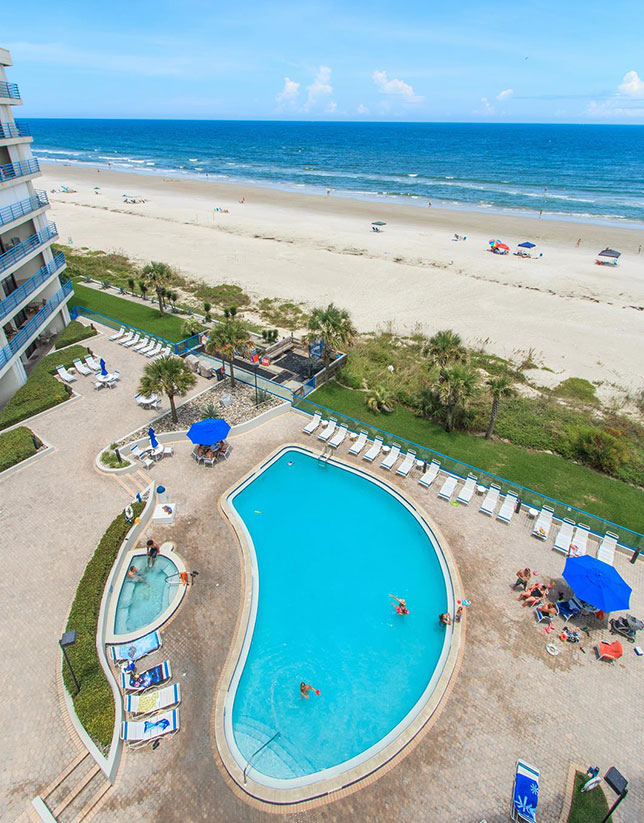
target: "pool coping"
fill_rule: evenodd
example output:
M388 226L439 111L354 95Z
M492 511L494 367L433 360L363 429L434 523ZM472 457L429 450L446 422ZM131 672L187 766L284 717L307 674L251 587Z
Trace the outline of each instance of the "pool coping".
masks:
M253 779L250 773L244 774L229 747L226 732L226 705L244 647L249 644L248 636L256 593L254 577L255 552L245 526L228 501L231 495L245 486L286 450L295 449L316 458L321 455L308 445L292 442L280 445L222 494L218 501L219 510L234 536L239 553L241 568L241 607L235 628L234 638L218 682L211 721L211 733L223 772L235 793L254 806L273 813L285 813L329 802L357 790L379 778L411 751L437 718L451 690L461 662L466 619L450 627L451 643L440 675L429 698L399 735L362 763L331 777L305 785L287 789L269 787ZM383 474L377 474L368 467L357 466L334 455L328 461L353 473L363 475L383 488L416 516L438 542L449 577L446 583L454 603L462 598L461 580L449 545L444 535L426 511L391 484Z

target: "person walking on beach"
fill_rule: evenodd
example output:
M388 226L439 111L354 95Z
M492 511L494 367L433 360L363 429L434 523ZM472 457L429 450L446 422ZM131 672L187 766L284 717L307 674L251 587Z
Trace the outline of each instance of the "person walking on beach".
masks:
M581 238L578 239L576 244L577 248L579 248L581 243Z

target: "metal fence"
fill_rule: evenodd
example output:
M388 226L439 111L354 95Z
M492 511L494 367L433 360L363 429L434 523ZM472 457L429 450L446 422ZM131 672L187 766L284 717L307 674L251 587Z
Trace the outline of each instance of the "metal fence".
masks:
M21 217L48 205L49 203L47 195L44 191L37 191L34 195L0 209L0 226L6 225Z
M19 261L25 258L36 249L50 240L58 237L56 223L50 222L45 229L43 229L23 241L8 249L0 255L0 271L5 271Z
M9 83L4 81L0 81L0 97L19 100L21 99L18 85L14 83Z
M63 253L59 252L52 261L43 266L33 275L24 282L4 299L0 301L0 321L4 318L43 283L51 277L54 273L62 271L65 265L65 258Z
M148 337L153 338L171 347L172 351L176 353L177 343L169 340L161 336L117 320L99 313L86 307L78 305L74 305L70 310L70 315L73 320L79 316L83 316L107 326L117 331L121 328L137 332Z
M40 168L38 162L35 158L23 161L19 161L6 164L0 165L0 182L2 182L24 176L26 176L40 172Z

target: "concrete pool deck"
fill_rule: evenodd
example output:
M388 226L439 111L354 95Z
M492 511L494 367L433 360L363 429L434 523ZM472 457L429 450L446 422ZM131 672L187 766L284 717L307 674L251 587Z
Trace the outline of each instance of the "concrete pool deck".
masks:
M644 817L644 775L639 747L644 733L643 662L624 641L625 656L613 665L595 659L593 644L611 636L588 620L592 635L577 645L559 643L562 654L552 659L545 651L546 636L530 610L521 608L511 587L516 570L528 565L560 584L564 558L530 535L531 521L522 513L508 527L479 513L475 497L470 507L454 507L437 498L438 487L420 488L416 472L406 480L386 473L386 479L412 501L420 503L447 538L458 567L466 596L470 599L461 669L440 715L400 763L326 804L314 803L294 815L297 820L326 823L404 819L409 823L507 821L516 758L524 758L542 770L539 823L557 823L561 814L569 762L618 767L631 783L616 818L623 823L635 823ZM13 821L24 813L33 798L77 755L78 743L69 733L56 690L60 660L57 644L81 573L105 528L130 499L130 485L97 473L92 464L99 448L156 416L137 407L133 399L144 359L100 337L88 344L124 375L117 390L96 392L80 378L75 385L83 398L40 419L33 427L55 451L0 483L0 524L5 572L0 583L1 641L0 674L4 687L1 715L0 819ZM285 442L318 443L301 434L303 417L291 412L232 440L231 457L210 470L191 461L189 443L177 445L176 454L151 468L150 478L164 485L180 510L174 525L150 530L156 540L173 540L189 568L200 572L189 597L163 632L163 650L182 689L181 732L158 748L127 753L117 782L93 816L98 823L133 820L258 822L275 818L264 809L246 801L222 768L214 743L213 708L219 679L241 614L241 571L235 538L217 510L219 495ZM615 565L634 590L630 612L644 616L644 562L632 566L619 554ZM338 456L354 462L344 444ZM290 528L299 528L296 511Z

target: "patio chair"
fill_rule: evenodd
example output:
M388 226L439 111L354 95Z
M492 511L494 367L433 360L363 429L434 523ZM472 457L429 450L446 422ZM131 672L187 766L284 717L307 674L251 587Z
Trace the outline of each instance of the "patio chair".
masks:
M132 351L139 352L143 349L148 347L149 343L149 337L145 337L132 347Z
M554 511L553 507L547 505L543 505L536 520L534 527L531 534L539 539L546 541L548 536L552 522Z
M134 675L130 672L121 672L121 686L124 691L141 693L146 691L169 680L172 676L170 662L167 660L162 663L150 668L139 675Z
M125 334L125 328L121 327L118 332L110 336L109 339L111 341L116 341L123 337Z
M513 516L518 498L518 496L515 492L508 491L504 499L500 509L497 515L497 519L509 524Z
M88 355L83 359L87 365L92 371L97 372L101 370L100 364L92 355Z
M480 507L480 511L487 515L492 516L496 507L501 490L499 485L491 484L483 501Z
M575 524L572 520L565 518L562 522L554 542L554 549L564 554L569 555L572 541L572 537Z
M71 383L76 381L76 377L67 371L67 369L63 366L57 366L56 371L61 380L66 383Z
M162 349L163 348L161 343L160 342L156 342L152 350L148 351L145 355L150 358L155 357L159 354Z
M407 477L413 466L415 461L416 456L416 452L413 450L408 450L408 451L403 461L397 469L395 474Z
M563 618L564 622L568 622L571 618L581 614L581 609L577 603L571 599L567 601L560 601L555 604L557 607L557 614Z
M131 348L133 347L140 341L141 337L139 333L136 333L132 339L128 341L123 344L126 348Z
M386 470L390 470L394 465L400 454L401 448L399 444L394 443L385 458L381 461L380 466Z
M610 565L614 565L615 552L619 536L611 532L607 531L601 541L597 554L597 559Z
M114 370L112 373L112 375L115 381L121 380L120 379L120 370Z
M156 356L155 359L160 359L164 357L168 356L171 354L171 350L170 346L164 346Z
M465 483L457 497L457 502L468 505L472 498L475 489L477 477L470 473L467 478Z
M432 460L431 464L429 466L422 476L418 479L418 483L427 488L433 483L437 476L439 472L440 466L440 462L436 460Z
M132 329L128 332L118 340L118 341L120 345L124 345L130 341L134 338L135 332Z
M135 458L139 459L146 454L146 451L140 448L137 444L133 444L130 448L130 455Z
M159 689L142 695L136 694L130 694L126 696L126 711L132 714L139 715L145 715L164 710L168 710L180 704L181 698L180 684L172 684Z
M366 453L364 454L363 458L369 462L373 462L380 452L383 444L383 437L376 437L373 442L373 443Z
M93 374L92 370L77 357L73 362L74 367L79 374L86 376Z
M203 455L198 454L198 447L199 446L195 445L191 453L191 455L196 462L198 463L202 461L203 459Z
M590 530L589 526L579 523L575 529L569 549L570 555L577 556L585 555L587 551L587 543Z
M163 457L170 456L174 456L175 452L174 453L174 448L170 445L164 445L163 451L162 454Z
M511 813L512 820L523 823L536 823L536 812L538 803L540 772L534 767L519 759L516 764Z
M232 450L232 447L227 441L222 449L221 447L216 451L215 456L217 460L222 459L227 460Z
M110 653L111 659L116 663L123 661L136 661L160 648L162 644L161 636L158 631L154 631L143 636L132 642L110 647Z
M205 467L206 464L212 468L214 465L216 461L216 454L211 457L202 456L201 461Z
M623 648L620 640L616 640L611 642L600 641L596 647L597 658L607 660L611 662L614 662L623 656Z
M315 412L313 416L310 421L306 424L302 430L306 434L312 434L316 430L320 423L322 416L320 412Z
M361 430L357 438L349 448L348 453L352 455L358 455L366 444L368 437L368 432L365 430Z
M539 606L536 606L534 613L535 613L536 621L538 623L544 622L550 624L552 621L552 617L551 615L540 610Z
M139 457L140 462L142 462L148 471L155 463L155 459L147 454L144 454Z
M457 477L453 475L448 475L445 480L438 494L438 498L450 501L452 496L457 484Z
M98 391L102 389L107 387L107 384L103 382L99 381L94 381L93 384L95 390Z
M348 429L347 425L340 425L333 436L329 439L328 444L331 448L335 449L339 447L345 439Z
M323 441L327 441L331 437L335 430L337 425L337 421L336 418L330 418L323 430L318 434L318 439Z
M127 743L132 748L139 748L162 737L175 735L180 729L178 708L168 712L152 716L147 720L141 720L123 721L121 728L121 739Z

